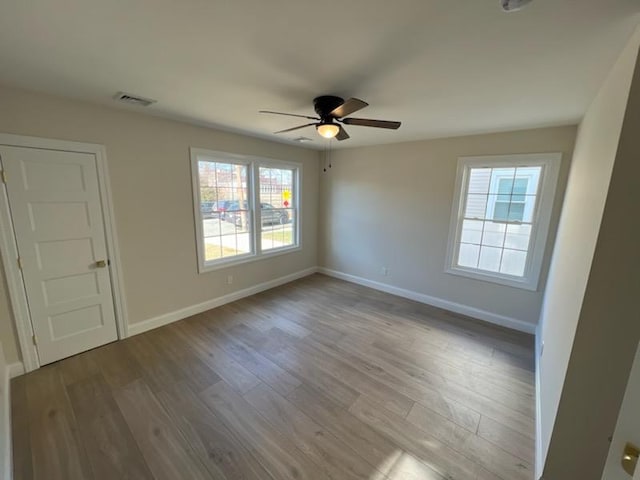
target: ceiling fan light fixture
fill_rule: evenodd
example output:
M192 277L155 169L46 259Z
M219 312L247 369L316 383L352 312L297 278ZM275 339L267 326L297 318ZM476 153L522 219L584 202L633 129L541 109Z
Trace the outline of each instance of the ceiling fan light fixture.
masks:
M339 133L340 129L339 125L332 123L321 123L316 126L317 132L323 137L329 139L333 138Z

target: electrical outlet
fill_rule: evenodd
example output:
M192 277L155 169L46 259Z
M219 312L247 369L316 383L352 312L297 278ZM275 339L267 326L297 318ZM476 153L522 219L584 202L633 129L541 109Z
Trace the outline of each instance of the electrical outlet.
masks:
M381 266L380 272L382 276L387 276L389 272L388 268L384 266L382 268Z
M233 284L233 277L232 275L228 275L226 280L226 284L229 285Z

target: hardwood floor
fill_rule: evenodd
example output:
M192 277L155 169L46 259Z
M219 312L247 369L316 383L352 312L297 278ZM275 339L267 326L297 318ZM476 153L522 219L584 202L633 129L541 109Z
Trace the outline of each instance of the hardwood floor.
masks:
M12 381L14 480L135 479L384 480L468 480L529 480L533 478L534 426L533 338L318 274L143 334L38 369Z

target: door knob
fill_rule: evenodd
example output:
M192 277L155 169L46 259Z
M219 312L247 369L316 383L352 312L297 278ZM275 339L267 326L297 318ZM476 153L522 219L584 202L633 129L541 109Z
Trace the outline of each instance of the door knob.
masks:
M100 261L96 261L95 266L97 268L104 268L107 266L107 262L104 260L98 260Z
M628 442L623 452L621 463L623 468L629 475L633 476L637 465L640 454L640 449L633 445Z

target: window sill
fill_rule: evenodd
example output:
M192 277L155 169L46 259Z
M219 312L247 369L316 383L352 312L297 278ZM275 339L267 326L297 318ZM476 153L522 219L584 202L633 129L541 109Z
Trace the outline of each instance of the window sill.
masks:
M299 245L296 246L284 247L267 251L260 254L248 254L237 257L231 259L210 264L200 265L198 271L199 274L205 274L214 271L228 268L243 264L264 260L286 254L302 251L302 247Z
M445 269L445 273L497 284L530 291L537 291L538 279L513 277L474 270L457 267L450 267Z

